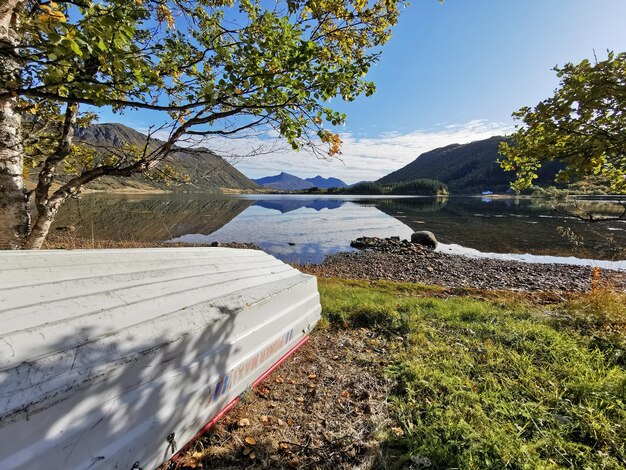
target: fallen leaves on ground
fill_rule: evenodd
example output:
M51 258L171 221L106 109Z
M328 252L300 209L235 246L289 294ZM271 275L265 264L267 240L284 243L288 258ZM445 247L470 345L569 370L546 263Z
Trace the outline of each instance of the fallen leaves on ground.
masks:
M310 341L232 410L204 437L200 439L181 459L178 468L232 469L267 468L276 469L307 468L341 470L346 469L375 467L381 454L380 443L376 436L379 431L396 429L388 416L386 397L392 384L384 376L383 369L386 360L371 346L372 342L386 342L384 338L375 338L370 330L319 330L313 334Z

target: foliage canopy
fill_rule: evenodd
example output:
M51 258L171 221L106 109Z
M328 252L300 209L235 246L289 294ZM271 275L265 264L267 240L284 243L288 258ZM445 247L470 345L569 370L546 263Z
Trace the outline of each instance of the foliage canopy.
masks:
M553 96L543 101L533 108L524 107L512 115L523 123L513 135L513 143L503 142L500 146L500 152L507 158L501 163L504 169L517 172L517 180L512 187L518 190L529 188L537 177L537 170L547 161L557 160L565 164L566 168L557 176L560 181L565 181L593 176L605 179L609 182L613 191L620 193L626 192L626 53L609 53L607 59L593 63L588 60L555 68L561 84Z
M384 194L405 195L444 195L448 193L448 189L446 185L439 181L431 179L416 179L413 180L387 184L382 184L378 182L362 182L346 188L338 188L328 192L352 194L367 194L380 195Z
M341 153L341 138L323 125L340 126L347 117L328 106L333 97L351 101L361 94L370 95L376 88L365 77L397 21L402 0L282 0L270 4L257 0L26 0L9 0L9 6L1 10L0 31L0 116L27 116L19 130L18 119L0 119L0 135L24 135L24 140L0 151L12 166L2 177L11 180L15 201L22 201L23 188L14 175L38 171L37 188L32 192L39 215L32 227L24 230L28 216L21 216L21 222L10 222L12 231L39 240L26 246L39 247L62 201L79 193L82 186L102 176L125 176L157 170L166 178L178 176L161 162L183 138L199 143L207 138L237 136L254 129L271 130L285 138L294 150L305 148L324 158ZM91 123L96 117L80 106L111 107L116 113L142 109L165 113L165 124L156 130L167 137L156 146L149 142L138 148L125 147L103 152L77 146L73 139L75 127ZM60 173L64 176L59 189L51 190Z
M264 124L272 125L295 149L320 138L330 155L338 153L340 142L321 126L324 120L334 125L342 124L346 117L324 105L335 96L351 101L360 94L372 94L375 86L364 78L371 64L377 60L378 52L371 49L386 43L398 15L398 2L392 1L287 0L268 10L260 1L248 0L232 1L212 0L189 1L135 0L82 0L78 2L31 2L23 13L19 59L24 65L20 75L10 88L25 99L31 113L36 114L44 103L83 103L98 106L111 105L117 110L143 108L168 112L178 124L175 129L176 134L226 135ZM239 118L235 121L224 121L235 116Z

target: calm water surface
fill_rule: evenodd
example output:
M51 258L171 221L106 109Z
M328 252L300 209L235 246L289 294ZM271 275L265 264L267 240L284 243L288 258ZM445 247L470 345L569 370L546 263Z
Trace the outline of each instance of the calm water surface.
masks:
M290 262L321 262L326 255L340 251L349 251L349 241L361 236L398 236L408 239L414 230L431 230L442 243L439 250L469 255L524 259L543 262L564 261L546 257L569 257L619 261L626 259L626 221L620 221L598 224L590 224L569 216L545 201L512 198L498 199L467 197L434 198L422 197L400 198L358 196L252 195L231 196L183 195L108 195L92 194L66 205L58 217L57 226L75 225L79 236L103 239L122 239L142 241L167 240L195 243L226 242L254 242L273 255ZM618 214L622 206L609 201L585 202L584 209ZM626 266L626 262L619 262L612 267ZM520 254L536 255L526 258ZM579 262L572 258L566 262Z

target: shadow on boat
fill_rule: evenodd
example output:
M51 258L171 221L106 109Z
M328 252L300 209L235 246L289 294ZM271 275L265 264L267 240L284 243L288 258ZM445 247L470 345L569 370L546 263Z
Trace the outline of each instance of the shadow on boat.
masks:
M228 374L228 359L239 350L231 342L237 311L225 305L218 305L221 318L197 329L190 325L189 333L174 336L164 327L147 342L134 347L132 332L113 330L105 337L88 327L62 337L49 349L56 352L46 357L24 362L14 368L0 372L0 400L3 410L11 412L0 416L0 469L32 468L33 463L50 462L50 468L115 468L131 470L152 468L169 458L212 418L213 414L227 404L229 386L222 380Z

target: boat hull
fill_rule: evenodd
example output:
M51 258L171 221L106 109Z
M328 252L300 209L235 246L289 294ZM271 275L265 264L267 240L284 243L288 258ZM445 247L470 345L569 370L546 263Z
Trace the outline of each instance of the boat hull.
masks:
M171 457L178 449L254 383L301 342L319 318L321 311L315 278L303 274L260 251L217 248L98 250L0 254L2 288L0 292L0 469L36 468L153 468Z

